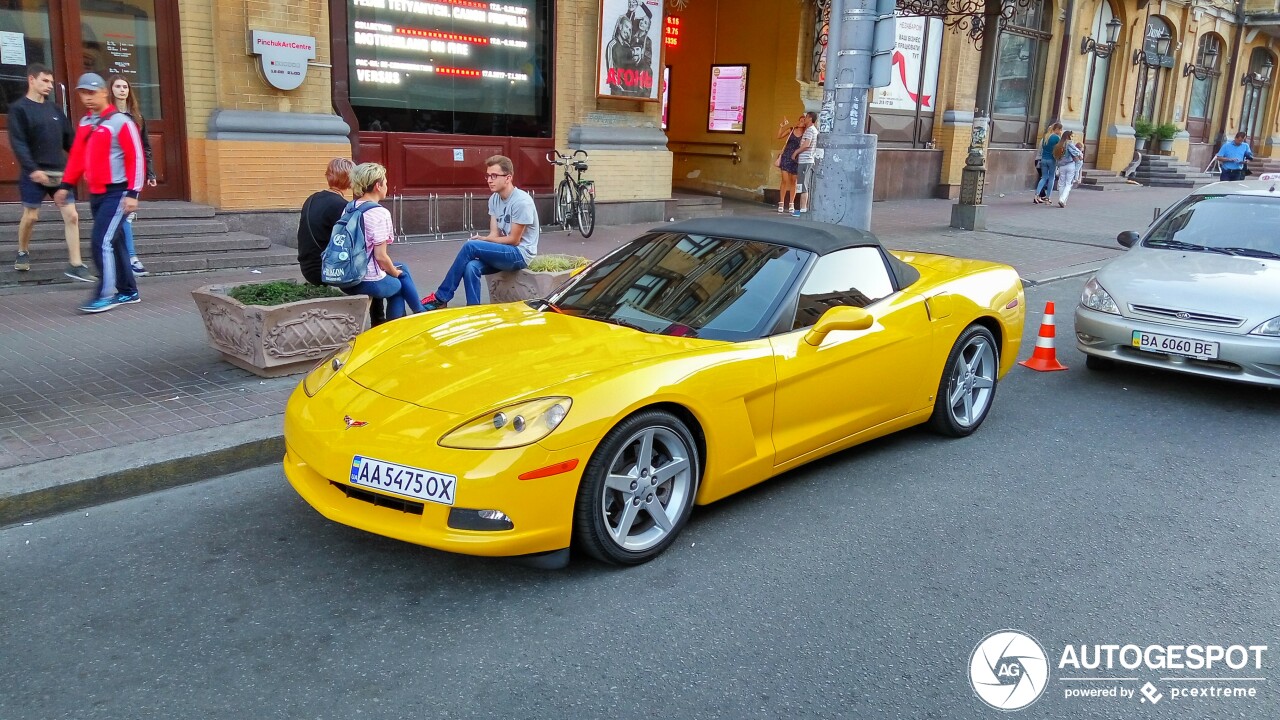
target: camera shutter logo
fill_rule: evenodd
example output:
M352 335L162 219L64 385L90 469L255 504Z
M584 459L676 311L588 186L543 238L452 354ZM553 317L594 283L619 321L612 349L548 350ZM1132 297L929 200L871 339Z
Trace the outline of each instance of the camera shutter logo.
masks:
M1050 676L1047 655L1042 645L1030 635L1014 630L1007 629L992 633L977 644L970 658L968 674L973 691L987 706L1004 711L1019 710L1033 704L1043 694Z

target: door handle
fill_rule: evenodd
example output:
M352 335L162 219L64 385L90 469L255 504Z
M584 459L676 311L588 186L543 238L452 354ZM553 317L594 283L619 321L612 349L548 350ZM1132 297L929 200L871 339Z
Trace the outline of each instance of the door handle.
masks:
M61 102L64 113L69 119L70 116L68 101L67 86L63 83L59 83L59 87L61 92Z

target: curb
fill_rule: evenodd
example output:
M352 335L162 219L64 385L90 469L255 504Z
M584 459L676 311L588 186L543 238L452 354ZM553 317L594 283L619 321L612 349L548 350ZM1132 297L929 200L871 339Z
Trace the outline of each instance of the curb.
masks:
M98 451L37 462L0 471L0 528L60 513L194 483L228 474L281 462L284 454L282 416L273 416Z

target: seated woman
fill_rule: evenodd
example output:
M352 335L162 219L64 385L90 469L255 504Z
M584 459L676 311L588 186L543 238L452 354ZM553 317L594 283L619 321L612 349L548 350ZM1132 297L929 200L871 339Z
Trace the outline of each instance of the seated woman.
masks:
M348 294L367 294L375 300L386 298L386 319L390 321L404 316L408 310L418 314L424 310L406 265L392 262L387 249L394 239L393 217L386 208L379 205L365 212L362 218L366 247L370 258L364 281L353 288L343 290ZM378 203L386 197L388 190L385 167L376 163L364 163L355 167L351 174L351 183L354 196L353 207L366 202Z
M333 228L341 216L348 202L345 193L351 188L350 175L355 165L348 158L335 158L329 162L326 172L327 189L316 192L307 198L302 207L297 235L298 260L301 273L308 284L322 285L321 271L322 255L328 243ZM384 300L374 299L370 305L370 326L376 326L385 321Z

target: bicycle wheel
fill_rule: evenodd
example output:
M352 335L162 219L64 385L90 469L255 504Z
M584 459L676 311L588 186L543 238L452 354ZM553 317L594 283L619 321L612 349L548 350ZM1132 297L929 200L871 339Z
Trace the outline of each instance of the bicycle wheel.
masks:
M555 214L555 220L557 224L568 229L572 215L573 192L568 179L562 179L556 191Z
M577 214L577 223L584 239L590 237L594 229L596 214L594 195L584 186L579 186L576 206Z

